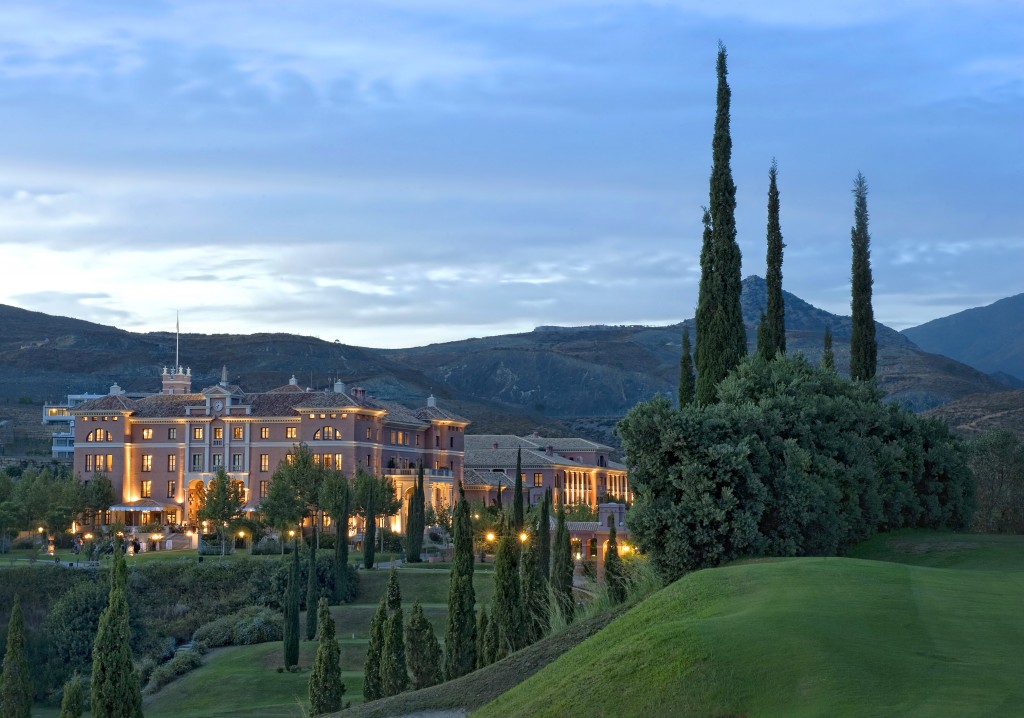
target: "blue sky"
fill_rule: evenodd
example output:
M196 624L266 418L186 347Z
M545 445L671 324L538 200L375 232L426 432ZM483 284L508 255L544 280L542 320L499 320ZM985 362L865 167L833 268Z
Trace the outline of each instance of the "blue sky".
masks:
M869 183L876 319L899 329L1024 291L1024 5L1016 2L891 0L793 2L393 0L378 2L55 2L0 5L0 249L6 269L0 302L141 331L171 330L178 310L183 332L287 331L360 345L395 347L530 329L540 324L665 324L692 317L696 301L701 210L707 199L718 39L728 46L738 226L744 274L764 274L767 171L774 156L779 165L786 289L829 311L847 315L853 177L861 170Z

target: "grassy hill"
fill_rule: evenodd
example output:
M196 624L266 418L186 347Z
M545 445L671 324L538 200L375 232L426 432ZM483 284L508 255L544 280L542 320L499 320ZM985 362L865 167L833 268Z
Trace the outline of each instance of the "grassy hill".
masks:
M693 573L659 592L473 716L651 715L696 716L977 716L1020 715L1024 709L1024 619L1018 607L1024 587L1024 538L907 533L879 537L858 549L858 557L764 560Z
M1024 438L1024 390L1017 390L971 395L925 412L925 416L935 416L945 421L955 432L969 438L988 431L1003 429L1011 431Z

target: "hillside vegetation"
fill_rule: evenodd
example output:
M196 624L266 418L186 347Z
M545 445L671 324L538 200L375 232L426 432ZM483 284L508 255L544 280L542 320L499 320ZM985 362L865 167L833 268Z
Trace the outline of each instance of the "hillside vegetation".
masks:
M858 549L858 554L886 559L814 558L764 560L695 572L673 583L473 716L655 715L662 716L979 716L1020 715L1024 705L1024 650L1024 618L1018 608L1024 585L1024 537L969 536L913 532L877 537Z

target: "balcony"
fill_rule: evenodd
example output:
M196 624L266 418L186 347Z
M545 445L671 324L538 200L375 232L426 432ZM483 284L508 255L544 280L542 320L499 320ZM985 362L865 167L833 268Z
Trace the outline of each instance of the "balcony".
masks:
M424 468L424 473L425 479L444 480L453 480L453 472L449 469L438 469ZM390 476L417 476L419 470L416 468L387 468L383 470L385 475Z
M212 438L211 443L213 447L223 447L224 443L224 439L213 439Z

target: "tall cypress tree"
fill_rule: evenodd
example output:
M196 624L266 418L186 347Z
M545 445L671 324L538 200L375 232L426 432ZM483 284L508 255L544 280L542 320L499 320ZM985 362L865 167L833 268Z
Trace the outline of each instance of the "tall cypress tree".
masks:
M317 606L318 646L309 678L308 687L311 715L318 715L337 711L342 708L342 698L345 692L345 687L342 681L340 661L340 647L336 638L335 625L328 608L327 598L320 598Z
M482 605L478 614L476 642L476 668L478 669L488 665L485 641L486 634L490 621L486 608L487 607Z
M475 593L473 583L473 535L468 502L460 481L459 490L459 500L456 504L453 515L453 536L454 550L449 582L448 611L445 638L445 663L444 674L447 681L472 672L476 664L476 654Z
M538 565L537 569L546 591L550 575L551 555L550 516L552 497L550 489L545 491L540 513L536 542L538 549Z
M411 499L407 524L407 560L411 563L417 563L421 561L423 541L423 534L425 527L425 504L424 481L424 467L420 461L417 477Z
M766 271L767 305L766 314L761 323L764 328L763 341L759 325L758 342L758 353L767 360L771 360L780 352L785 353L786 349L784 306L782 290L782 267L784 243L782 237L779 213L780 209L779 194L777 184L777 164L773 158L769 174Z
M406 635L406 658L413 677L413 689L417 690L441 683L441 664L440 647L431 624L426 618L421 605L417 600L413 606Z
M293 543L292 556L289 569L284 607L283 645L284 655L284 663L286 668L297 665L299 657L299 572L298 539L296 538Z
M498 623L503 651L507 655L525 646L525 630L519 568L521 551L519 539L507 526L502 526L494 563L495 585L493 611Z
M380 671L383 696L392 696L402 692L408 687L408 677L405 648L404 619L401 603L401 595L396 569L392 566L386 591L388 616L384 627L384 643Z
M364 527L364 535L362 545L364 554L363 563L365 569L371 569L374 567L376 543L376 514L377 490L375 486L371 486L367 491L365 504ZM375 476L370 478L375 481Z
M622 560L618 553L614 517L609 517L609 536L604 565L604 575L608 596L612 604L622 603L626 599L628 592L624 567Z
M386 592L381 598L376 611L370 625L370 636L364 668L363 697L367 702L379 699L384 696L381 678L381 669L383 658L387 617L387 597Z
M516 469L512 513L512 530L517 535L523 530L524 520L524 503L522 473L522 453L520 447L517 451Z
M821 359L821 367L831 371L835 371L835 365L833 349L833 339L829 326L824 329L823 344L823 351Z
M120 542L116 543L114 555L114 563L111 573L111 586L107 605L100 617L93 649L93 659L91 683L91 709L93 718L142 718L140 679L134 668L130 645L129 611L126 593L127 569Z
M692 353L688 329L684 321L682 328L682 342L680 364L680 372L678 392L678 404L680 408L689 404L694 400L695 382Z
M851 230L852 261L851 278L852 297L851 304L850 375L854 380L869 380L875 376L877 361L877 348L872 303L872 288L873 282L870 261L870 238L868 230L867 187L865 178L859 171L854 181L855 213L855 222Z
M316 526L314 520L313 537L310 545L306 593L306 615L305 634L307 642L316 638L318 614L317 607L319 600L319 585L316 554L317 550Z
M487 627L486 634L483 641L486 653L485 660L485 665L489 665L503 658L505 654L502 649L502 644L500 638L500 630L493 604L492 609Z
M15 594L9 621L6 647L3 664L3 670L0 676L0 715L12 718L30 718L32 705L33 691L29 667L25 651L24 624L19 595Z
M520 578L524 645L529 645L543 638L550 628L550 604L546 577L541 575L539 555L541 548L536 535L530 539L529 546L523 549L520 570Z
M83 715L85 702L82 682L77 670L72 676L64 685L59 718L79 718Z
M554 594L556 605L565 623L569 624L573 621L575 612L575 604L572 587L574 566L571 551L571 544L566 520L564 506L559 512L556 528L551 575L551 587Z
M709 207L705 213L705 234L701 257L702 272L696 317L697 339L696 365L697 369L696 401L702 405L715 401L717 385L746 353L746 336L741 307L741 255L736 239L735 209L736 205L736 190L731 173L731 150L730 115L731 93L727 80L726 49L720 42L717 60L717 105L713 146L713 159L709 195Z

